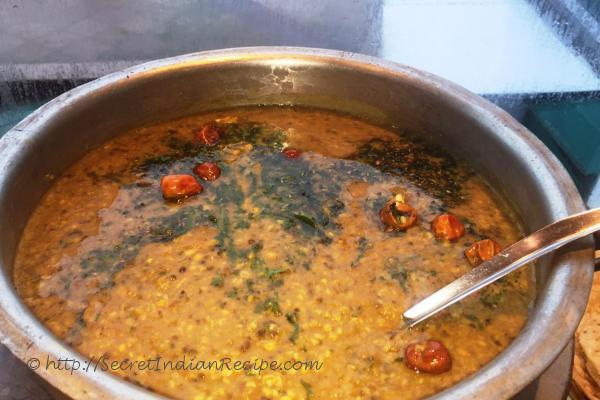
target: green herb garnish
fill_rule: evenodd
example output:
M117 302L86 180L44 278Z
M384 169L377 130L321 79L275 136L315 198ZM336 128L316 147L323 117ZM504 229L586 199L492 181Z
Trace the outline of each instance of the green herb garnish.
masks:
M408 281L410 272L404 267L400 264L400 260L395 257L391 257L386 260L384 268L388 273L391 279L397 282L403 290L407 290Z
M293 330L289 337L290 341L295 344L300 332L300 328L298 320L298 316L299 312L297 310L293 310L295 311L291 313L286 313L286 318L289 323L293 325Z
M300 381L305 390L306 394L305 400L311 400L313 397L313 390L311 384L303 380L302 380Z
M219 274L212 279L210 284L214 287L219 287L219 288L224 286L224 278L223 276Z
M274 297L270 297L258 304L257 304L255 308L255 312L259 313L264 312L269 312L276 316L280 316L281 314L281 310L279 304L278 299Z
M280 268L272 269L266 268L264 273L266 278L272 281L276 279L281 274L285 273L290 272L290 270L286 268Z
M372 246L370 242L364 237L360 237L357 242L358 246L358 254L351 264L351 267L356 267L362 258L363 258L366 251L368 249Z
M464 314L465 318L469 320L470 321L472 326L480 330L481 330L485 327L483 325L477 316L472 314Z
M312 218L302 214L293 214L294 218L306 225L314 229L318 229L315 220Z

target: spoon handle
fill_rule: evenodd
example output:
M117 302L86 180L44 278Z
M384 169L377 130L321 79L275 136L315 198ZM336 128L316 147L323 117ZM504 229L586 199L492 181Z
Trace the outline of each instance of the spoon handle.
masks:
M524 265L575 240L600 230L600 207L570 216L546 226L508 247L489 260L483 263L426 298L404 312L403 318L407 327L411 327L506 275Z

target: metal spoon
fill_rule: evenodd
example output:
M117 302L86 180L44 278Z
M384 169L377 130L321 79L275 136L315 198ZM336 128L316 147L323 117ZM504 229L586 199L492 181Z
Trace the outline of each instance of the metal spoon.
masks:
M412 327L451 305L457 302L526 264L575 240L600 230L600 207L570 216L546 226L503 250L495 256L421 301L403 313L403 318L407 327Z

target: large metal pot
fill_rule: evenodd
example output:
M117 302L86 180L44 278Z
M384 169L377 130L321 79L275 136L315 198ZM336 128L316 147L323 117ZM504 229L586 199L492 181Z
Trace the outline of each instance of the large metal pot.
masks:
M89 150L130 128L173 119L207 110L235 106L265 104L294 104L312 106L352 114L384 125L405 128L440 144L457 156L468 159L516 208L528 231L585 208L570 178L554 156L530 133L507 114L485 100L445 80L408 67L364 56L332 51L290 48L244 48L193 54L152 62L110 75L74 89L43 106L15 127L0 140L0 293L0 327L3 342L21 359L40 358L42 365L37 372L68 395L77 398L87 397L131 399L157 398L156 395L104 372L78 371L72 374L42 367L46 356L74 358L84 364L86 360L52 335L25 306L16 293L11 280L15 250L24 225L40 198L52 183L50 177L58 175ZM555 358L571 338L585 307L593 272L591 240L583 240L566 250L542 261L536 270L538 290L536 303L526 327L507 349L476 374L439 394L436 398L508 398L536 378Z

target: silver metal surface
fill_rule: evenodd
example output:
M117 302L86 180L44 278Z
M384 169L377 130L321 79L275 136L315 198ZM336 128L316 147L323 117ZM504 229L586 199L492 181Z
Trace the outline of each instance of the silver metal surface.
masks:
M225 107L264 104L292 104L317 107L349 114L380 124L409 131L442 145L454 155L467 159L514 208L520 215L526 231L531 232L556 220L584 210L583 202L565 170L540 141L507 114L482 98L438 77L401 65L365 56L335 51L292 48L244 48L187 55L153 62L112 74L77 88L44 105L0 139L0 330L3 341L19 359L71 357L85 364L85 358L51 334L27 308L16 292L11 278L15 251L23 228L36 204L52 183L49 177L58 176L85 153L128 129ZM478 372L434 397L444 399L470 398L505 399L515 394L548 367L569 341L583 313L591 284L593 247L591 239L584 238L542 259L536 271L538 294L528 323L507 349ZM73 398L155 399L157 395L102 371L77 371L72 374L40 367L36 372Z
M564 218L541 229L515 243L503 250L495 256L419 302L403 313L403 317L406 327L412 327L450 306L521 267L575 240L592 234L600 229L600 207Z

